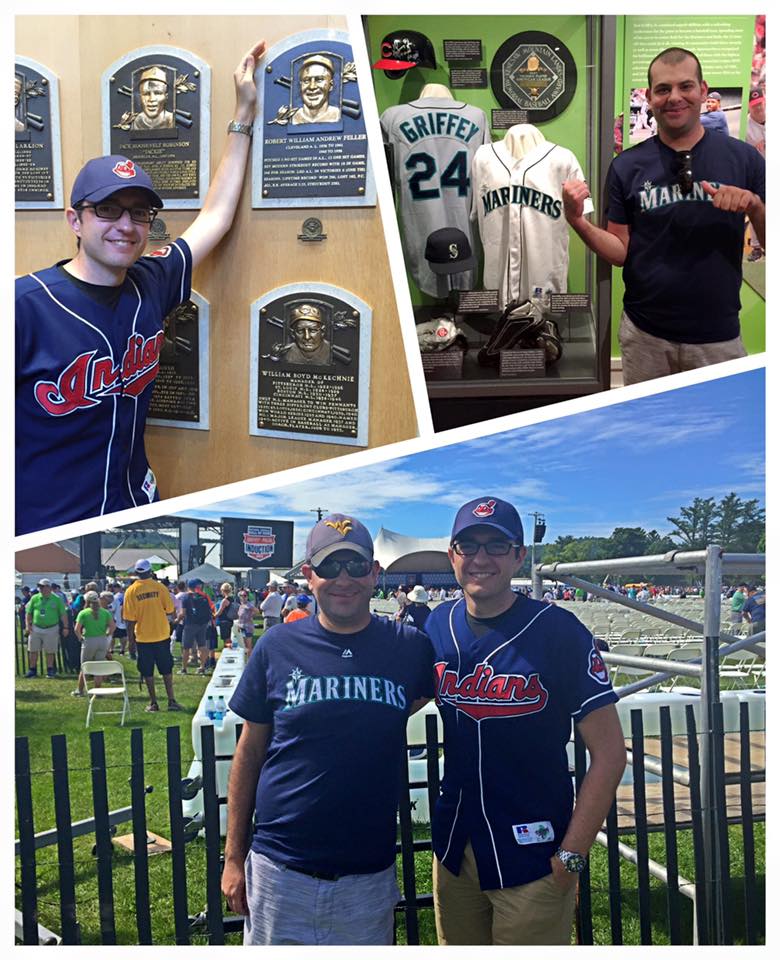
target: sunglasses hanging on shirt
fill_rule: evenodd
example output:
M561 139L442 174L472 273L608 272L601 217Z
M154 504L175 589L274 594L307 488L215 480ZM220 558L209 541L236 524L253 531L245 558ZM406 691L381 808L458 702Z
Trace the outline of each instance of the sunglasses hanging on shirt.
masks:
M682 194L686 196L692 192L694 183L692 165L692 151L679 151L675 153L674 162L674 166L675 182L679 187Z

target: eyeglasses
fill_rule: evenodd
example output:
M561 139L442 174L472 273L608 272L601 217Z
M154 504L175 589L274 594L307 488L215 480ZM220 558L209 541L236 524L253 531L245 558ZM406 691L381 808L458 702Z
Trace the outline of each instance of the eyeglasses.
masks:
M76 207L76 210L93 209L97 218L109 221L118 221L125 212L129 212L131 221L141 224L151 224L157 216L158 210L153 208L145 207L126 207L118 203L106 202L95 204L81 204Z
M522 545L506 540L494 540L484 543L480 543L468 541L457 541L452 543L452 548L455 553L460 556L471 557L475 556L479 552L480 548L484 548L486 554L490 556L505 556L513 549L520 547Z
M373 566L373 561L358 556L354 556L347 560L340 560L333 557L326 558L321 564L312 567L317 576L324 580L336 579L344 569L349 577L356 578L366 577L371 571Z
M694 183L692 165L692 151L677 151L674 158L674 172L677 184L684 195L688 195L692 192Z

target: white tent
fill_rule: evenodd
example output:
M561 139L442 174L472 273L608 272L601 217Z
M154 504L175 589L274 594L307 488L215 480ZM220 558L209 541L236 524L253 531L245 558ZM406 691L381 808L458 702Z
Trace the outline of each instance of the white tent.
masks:
M226 582L234 584L236 579L234 575L214 565L208 563L204 563L181 575L179 579L187 581L191 579L200 579L206 583L221 583Z
M403 535L381 527L374 539L374 556L387 573L451 573L452 569L447 553L449 537L429 538L419 538Z

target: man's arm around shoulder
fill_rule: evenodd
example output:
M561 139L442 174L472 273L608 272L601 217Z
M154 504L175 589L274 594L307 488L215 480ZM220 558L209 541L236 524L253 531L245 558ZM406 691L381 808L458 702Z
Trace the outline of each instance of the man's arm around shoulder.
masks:
M249 847L249 822L254 807L257 783L262 766L265 760L272 730L272 724L259 724L245 720L232 763L229 780L227 802L228 819L223 872L221 886L230 907L236 914L245 915L249 913L246 898L244 863Z

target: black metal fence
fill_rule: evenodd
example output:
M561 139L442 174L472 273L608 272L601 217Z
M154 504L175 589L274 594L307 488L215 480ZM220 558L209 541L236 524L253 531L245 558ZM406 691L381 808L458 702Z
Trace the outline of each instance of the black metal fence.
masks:
M674 741L669 707L660 707L660 737L652 740L653 749L660 747L660 760L648 755L641 710L632 711L631 752L633 771L629 823L625 823L626 792L618 793L598 842L606 848L607 880L593 883L590 865L580 879L576 925L577 942L594 944L594 895L606 900L610 943L653 943L653 929L664 927L669 943L707 943L711 926L707 910L720 909L726 919L724 943L732 943L738 927L740 941L750 945L764 941L764 914L756 871L755 822L764 816L753 809L752 784L764 780L764 770L752 770L748 703L739 704L739 772L726 774L724 749L715 758L717 816L715 837L704 829L697 732L693 707L686 706L686 766L673 762ZM27 738L16 739L16 788L18 823L17 938L27 945L43 942L39 922L39 878L35 854L44 847L57 844L57 878L52 885L59 902L59 936L63 944L82 943L74 862L74 838L94 836L93 856L97 887L99 931L91 931L88 940L117 944L112 835L117 822L132 823L134 902L137 944L153 943L148 851L143 730L133 729L130 734L130 807L110 811L104 733L92 732L89 737L93 818L73 824L71 818L68 750L65 735L51 737L51 770L56 828L36 835L29 744ZM203 816L193 821L182 815L182 798L200 785L182 779L180 728L167 728L165 765L169 820L171 880L170 898L175 944L189 944L194 936L222 945L227 934L241 929L242 918L225 915L220 889L221 861L220 800L217 790L217 761L230 759L215 755L213 727L202 728ZM406 757L399 758L403 772L399 803L399 843L403 898L397 908L397 934L411 944L420 943L420 911L432 909L432 894L418 892L417 855L431 849L430 831L413 824L410 789L426 788L431 810L439 791L439 745L435 715L426 717L427 779L409 783ZM191 851L199 845L198 871L205 869L205 903L202 911L193 915L188 908L188 865L192 874ZM719 900L704 896L705 859L717 855L722 873ZM648 816L649 787L646 769L660 778L662 818ZM741 873L732 877L729 826L740 825ZM574 781L578 788L586 771L585 749L578 737L575 741ZM692 839L694 876L681 876L678 856L682 842L690 849ZM663 834L663 864L651 857L651 835ZM685 815L678 813L674 784L685 787L689 800ZM714 713L719 743L724 744L722 707L718 704ZM621 861L636 864L629 884L621 879ZM627 914L638 917L638 931L626 936ZM727 806L726 789L738 784L738 802ZM200 834L202 843L190 844Z

